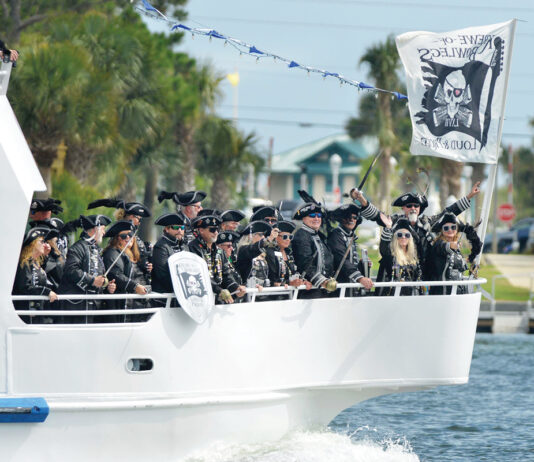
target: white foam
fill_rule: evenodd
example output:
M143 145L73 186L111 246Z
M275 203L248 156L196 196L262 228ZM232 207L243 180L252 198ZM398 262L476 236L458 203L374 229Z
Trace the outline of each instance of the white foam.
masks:
M327 462L418 462L419 458L412 450L407 442L399 440L395 441L389 440L378 442L368 440L352 441L350 436L325 431L323 432L295 432L278 441L251 445L236 445L230 446L218 445L207 450L198 452L186 459L186 462Z

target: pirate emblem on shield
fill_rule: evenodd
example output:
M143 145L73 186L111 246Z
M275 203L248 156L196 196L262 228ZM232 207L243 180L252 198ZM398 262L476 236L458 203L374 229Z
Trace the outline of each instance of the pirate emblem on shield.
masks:
M431 133L435 136L442 136L450 132L456 131L464 133L478 140L483 148L486 144L491 120L491 108L495 87L495 83L501 72L503 40L499 37L494 38L493 43L488 36L487 48L493 46L493 52L488 62L469 58L465 58L467 62L461 67L454 67L421 58L421 67L423 71L426 90L421 103L423 110L415 114L417 123L426 125Z
M196 322L200 324L206 320L214 305L214 298L209 274L207 264L201 257L189 252L179 252L170 256L168 261L174 292L181 308Z

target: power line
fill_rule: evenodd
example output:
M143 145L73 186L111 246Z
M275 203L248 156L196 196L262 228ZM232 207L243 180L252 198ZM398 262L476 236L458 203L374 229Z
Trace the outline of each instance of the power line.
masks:
M194 22L196 17L196 20L221 21L241 23L270 25L291 26L302 27L325 28L330 28L354 30L379 30L393 33L398 32L403 32L417 30L418 28L397 27L379 26L374 26L366 24L355 25L347 24L316 23L310 22L305 22L278 20L272 20L252 18L233 18L225 17L203 16L196 16L190 19ZM534 33L517 33L516 36L534 37ZM444 30L437 30L434 32L444 32Z
M241 117L236 120L239 122L249 122L262 124L279 125L283 125L285 126L290 125L297 126L301 128L339 128L344 129L346 125L339 124L327 123L313 122L309 122L289 120L272 119L252 118L243 118ZM513 138L533 138L534 134L512 133L503 133L502 137Z

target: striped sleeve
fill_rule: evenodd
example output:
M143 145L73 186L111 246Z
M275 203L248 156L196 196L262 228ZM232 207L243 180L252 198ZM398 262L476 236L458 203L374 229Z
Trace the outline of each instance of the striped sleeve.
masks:
M318 288L322 287L320 286L328 279L320 272L318 272L310 278L310 281L314 287Z
M360 213L362 217L366 218L368 220L374 220L378 217L379 213L379 210L370 202L368 202L368 205L362 209Z
M381 240L386 242L390 242L392 240L393 232L391 228L383 228L381 235Z

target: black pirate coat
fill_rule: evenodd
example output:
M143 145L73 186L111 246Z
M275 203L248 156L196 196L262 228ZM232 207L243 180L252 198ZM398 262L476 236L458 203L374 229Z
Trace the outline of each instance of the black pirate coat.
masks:
M37 264L30 260L29 264L17 267L16 275L13 290L13 295L43 295L48 296L53 289L52 285L48 280L45 271ZM44 303L43 301L16 301L15 305L17 309L43 309Z
M242 245L238 248L237 255L237 260L236 267L241 277L242 281L247 281L251 275L252 270L253 266L253 260L262 254L265 250L267 239L262 239L255 243L246 245Z
M189 251L203 258L206 262L210 276L212 288L215 295L218 295L223 289L227 289L232 293L239 287L240 283L234 279L232 269L223 251L214 244L210 248L199 235L188 245Z
M452 249L449 242L439 239L433 244L430 253L429 266L430 276L430 280L437 281L455 281L465 279L464 273L468 270L468 266L461 253L460 249ZM453 287L449 286L447 287L430 287L430 294L434 294L438 295L451 293ZM457 286L457 293L462 294L467 292L466 286Z
M419 262L415 264L401 265L398 264L394 256L390 252L382 257L377 277L377 282L387 282L391 281L396 282L414 282L422 280L423 273ZM422 289L415 287L402 287L400 294L403 295L418 295L422 294ZM394 295L395 289L391 287L381 287L374 292L378 295Z
M52 286L54 291L58 290L63 274L65 263L62 255L56 253L53 248L51 252L47 257L43 265L48 279Z
M328 246L332 253L334 258L334 268L337 270L350 243L350 250L345 259L338 276L337 280L340 282L356 282L359 278L363 277L363 265L360 261L358 253L358 247L356 241L357 237L354 235L354 231L349 231L340 225L329 234L328 241Z
M173 287L170 272L167 261L172 254L182 251L187 250L187 246L185 245L185 241L179 241L164 231L162 235L158 240L154 246L152 260L153 265L152 276L152 291L160 293L173 293Z
M287 260L284 260L283 254L278 247L266 248L266 261L268 265L268 277L272 284L289 284L293 277L297 277L299 276L297 267L292 252L291 247L287 247L285 250Z
M432 232L432 227L444 213L451 213L457 216L466 210L471 206L468 197L464 197L444 209L441 213L431 216L423 215L419 215L415 224L411 226L410 232L412 233L416 247L418 256L423 272L424 279L431 276L426 264L432 243L436 236ZM388 253L393 231L385 227L381 235L380 247L380 252L383 256ZM394 228L398 219L406 217L404 212L392 214L391 218L393 223L392 228Z
M326 244L326 240L323 234L303 224L295 233L292 243L293 253L298 270L302 277L310 281L315 288L319 288L326 280L334 275L334 258L332 253Z

